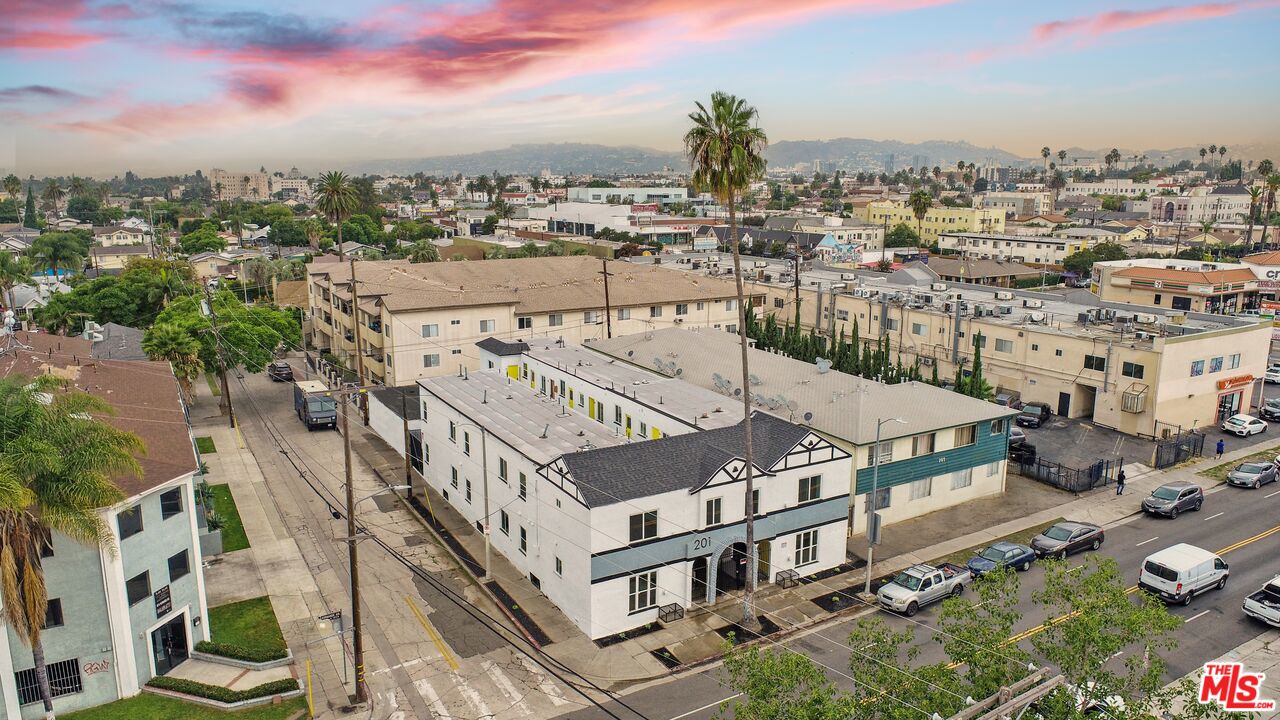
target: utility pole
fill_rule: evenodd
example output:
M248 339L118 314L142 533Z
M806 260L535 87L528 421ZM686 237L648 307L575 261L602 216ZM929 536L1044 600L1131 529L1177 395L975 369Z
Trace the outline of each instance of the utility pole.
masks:
M349 429L349 417L352 393L359 393L359 386L344 394L342 420L342 432L344 441L345 496L349 559L349 567L352 602L353 659L355 679L355 704L362 704L367 700L364 682L363 641L358 562L358 554L355 517L355 506L353 482L351 440Z
M361 343L359 299L355 267L356 258L354 253L349 259L351 286L351 318L353 326L353 334L355 349L355 367L357 376L356 381L357 388L365 383L363 372L363 354ZM362 396L357 390L357 406L361 408L363 424L368 426L368 410L367 405Z
M217 348L218 365L221 382L222 397L228 411L229 427L235 428L235 418L227 375L227 371L221 337L218 331L216 313L210 288L206 287L205 290L208 313Z
M605 314L607 337L611 339L612 335L611 330L611 308L609 292L609 278L611 275L607 268L607 258L602 258L602 271L599 272L603 276L604 282Z

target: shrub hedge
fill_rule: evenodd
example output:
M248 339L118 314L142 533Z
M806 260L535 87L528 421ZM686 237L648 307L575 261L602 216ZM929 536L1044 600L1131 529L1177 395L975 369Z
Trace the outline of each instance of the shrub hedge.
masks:
M296 679L290 678L273 681L243 690L236 690L185 679L162 676L158 676L147 682L148 686L182 693L229 704L252 699L276 695L298 690L300 686Z
M196 643L195 649L199 652L245 661L259 663L280 659L287 656L287 649L268 649L246 648L236 645L206 641Z

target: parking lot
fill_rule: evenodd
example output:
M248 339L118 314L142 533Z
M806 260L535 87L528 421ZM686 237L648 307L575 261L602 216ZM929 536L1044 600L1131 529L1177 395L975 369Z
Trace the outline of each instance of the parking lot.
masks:
M1035 446L1039 457L1075 468L1083 468L1099 460L1123 458L1126 464L1134 462L1151 465L1155 441L1124 434L1112 429L1098 426L1087 420L1063 418L1055 415L1042 428L1023 428L1029 442ZM1268 432L1244 438L1222 432L1217 426L1200 428L1206 434L1204 455L1211 456L1219 439L1224 440L1226 451L1249 447L1261 447L1280 442L1280 423L1273 422Z

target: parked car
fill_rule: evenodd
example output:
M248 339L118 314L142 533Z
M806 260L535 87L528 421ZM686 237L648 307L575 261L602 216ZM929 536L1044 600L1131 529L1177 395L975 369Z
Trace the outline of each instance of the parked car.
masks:
M281 382L290 382L294 381L294 375L291 365L285 361L272 361L267 368L267 374L272 381Z
M948 597L961 595L965 585L972 581L972 574L967 570L951 563L943 563L935 567L921 564L913 566L897 574L892 581L881 587L877 594L877 602L884 608L913 617L921 607Z
M968 560L966 564L973 577L978 577L985 573L1004 567L1011 567L1019 571L1028 570L1036 558L1036 553L1028 546L1005 541L1001 541L993 544L983 549L974 557Z
M1264 371L1264 380L1269 383L1280 383L1280 364L1272 364Z
M1022 464L1030 464L1034 463L1037 457L1036 446L1030 443L1023 442L1017 443L1010 443L1008 450L1008 460Z
M1021 427L1015 426L1010 428L1009 433L1008 440L1010 444L1026 441L1026 435L1024 430Z
M1041 402L1032 402L1024 405L1020 413L1016 417L1016 424L1025 427L1039 428L1046 422L1052 414L1048 405Z
M1186 605L1196 595L1212 589L1223 589L1229 577L1229 567L1220 557L1204 549L1184 543L1179 543L1149 556L1143 561L1138 584L1140 588L1160 597L1166 601Z
M1266 422L1258 418L1244 414L1236 414L1224 421L1221 426L1222 431L1244 437L1265 432L1268 426Z
M1037 557L1051 557L1063 559L1071 553L1087 549L1096 550L1104 543L1105 536L1102 527L1088 523L1067 521L1053 525L1034 537L1029 544Z
M1263 401L1263 405L1259 407L1258 414L1265 420L1280 420L1280 398L1270 398Z
M1227 474L1227 482L1232 485L1244 487L1260 488L1264 484L1275 482L1277 478L1277 465L1273 462L1245 462Z
M1280 574L1270 580L1259 590L1247 596L1243 603L1242 608L1245 614L1273 626L1280 627Z
M1195 484L1183 481L1177 481L1162 485L1154 490L1142 503L1142 510L1146 513L1166 516L1170 518L1176 518L1179 513L1190 510L1199 511L1202 506L1204 497L1202 488Z

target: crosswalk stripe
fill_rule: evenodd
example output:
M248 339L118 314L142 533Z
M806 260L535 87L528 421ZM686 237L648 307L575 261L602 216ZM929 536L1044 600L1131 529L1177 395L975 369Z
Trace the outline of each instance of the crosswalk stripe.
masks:
M539 690L549 698L554 706L559 707L571 704L564 696L560 689L546 674L524 655L517 655L518 659L530 675L537 678Z
M426 678L415 680L413 685L421 694L425 696L431 706L432 712L438 720L447 720L452 717L438 694L430 684Z
M481 718L493 718L494 716L482 697L466 680L455 675L450 675L462 695L473 707L477 711L474 717Z
M493 661L484 661L483 666L486 673L498 688L511 702L511 706L525 716L531 715L532 712L522 696L509 679Z

